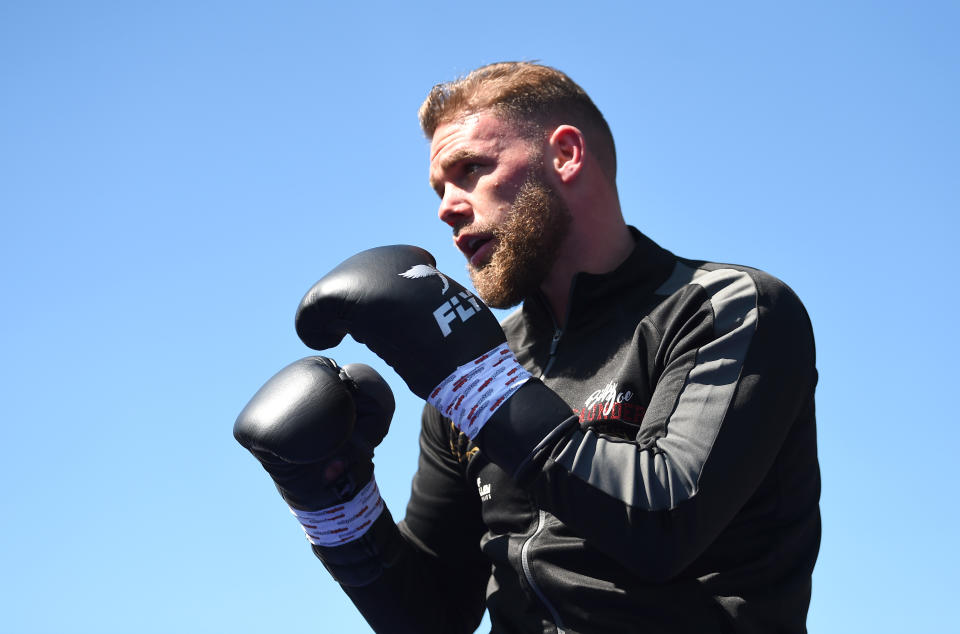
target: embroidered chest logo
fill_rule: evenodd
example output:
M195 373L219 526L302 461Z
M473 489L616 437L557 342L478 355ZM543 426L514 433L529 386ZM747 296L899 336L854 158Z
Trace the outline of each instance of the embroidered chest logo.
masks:
M617 420L636 425L640 423L646 410L645 406L632 401L634 393L628 389L619 392L617 380L611 380L603 387L591 393L586 399L582 408L574 411L578 414L580 423L608 420Z
M489 483L483 484L481 479L478 477L476 482L481 501L487 501L491 499L492 493L492 485Z

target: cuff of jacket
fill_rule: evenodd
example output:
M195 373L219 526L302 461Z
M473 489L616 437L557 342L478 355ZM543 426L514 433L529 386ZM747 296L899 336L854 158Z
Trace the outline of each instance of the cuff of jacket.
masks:
M319 558L333 578L343 586L352 587L366 586L377 580L385 570L395 564L400 555L403 544L403 540L395 523L388 509L386 507L367 532L360 538L339 546L326 546L312 545L313 552Z
M536 473L560 438L578 426L578 417L558 395L537 379L530 379L502 404L484 426L474 441L489 459L510 474L518 484L523 485Z

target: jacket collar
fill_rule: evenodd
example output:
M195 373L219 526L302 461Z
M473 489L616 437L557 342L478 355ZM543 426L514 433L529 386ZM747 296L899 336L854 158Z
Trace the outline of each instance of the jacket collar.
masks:
M627 259L611 272L601 274L579 272L572 278L565 329L578 326L590 321L595 315L609 313L612 301L629 289L630 293L652 292L664 282L673 270L677 259L672 253L661 247L634 227L628 226L635 241L635 247ZM529 323L556 328L558 322L552 314L545 297L540 292L525 301L522 309L525 319Z

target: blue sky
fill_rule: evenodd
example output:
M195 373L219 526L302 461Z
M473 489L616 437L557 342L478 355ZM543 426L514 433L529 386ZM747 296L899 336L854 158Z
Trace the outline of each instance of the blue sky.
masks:
M495 2L474 5L445 3L169 2L0 2L0 328L3 455L0 465L0 600L5 632L150 632L365 631L362 620L314 557L265 473L231 437L232 422L252 393L279 368L309 353L292 330L294 309L305 290L336 263L364 248L391 243L419 244L436 255L441 271L468 280L427 184L427 144L416 125L416 108L431 86L487 62L535 58L567 72L589 92L611 123L619 148L621 201L628 221L679 255L754 265L783 278L800 294L812 316L818 345L818 409L824 531L809 620L811 632L960 632L951 611L960 559L953 454L960 441L955 410L955 282L951 282L960 185L959 6L951 2L655 3ZM378 483L395 516L403 513L415 464L420 404L390 370L363 348L348 341L331 353L338 361L367 361L387 376L399 400L393 427L377 454Z

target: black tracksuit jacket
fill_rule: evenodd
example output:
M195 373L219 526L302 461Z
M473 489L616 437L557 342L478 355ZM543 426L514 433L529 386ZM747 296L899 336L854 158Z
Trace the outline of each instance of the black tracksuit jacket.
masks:
M531 298L503 323L511 347L522 365L565 401L574 414L538 416L535 407L508 419L492 419L472 443L430 406L425 407L420 442L421 454L405 519L395 526L388 511L352 550L315 549L377 632L474 632L486 605L495 633L559 632L742 633L803 632L820 538L819 491L814 408L816 373L812 330L802 303L781 281L753 268L680 259L632 229L638 245L630 257L610 275L576 275L564 329L559 328L542 298ZM338 575L332 561L359 574Z

